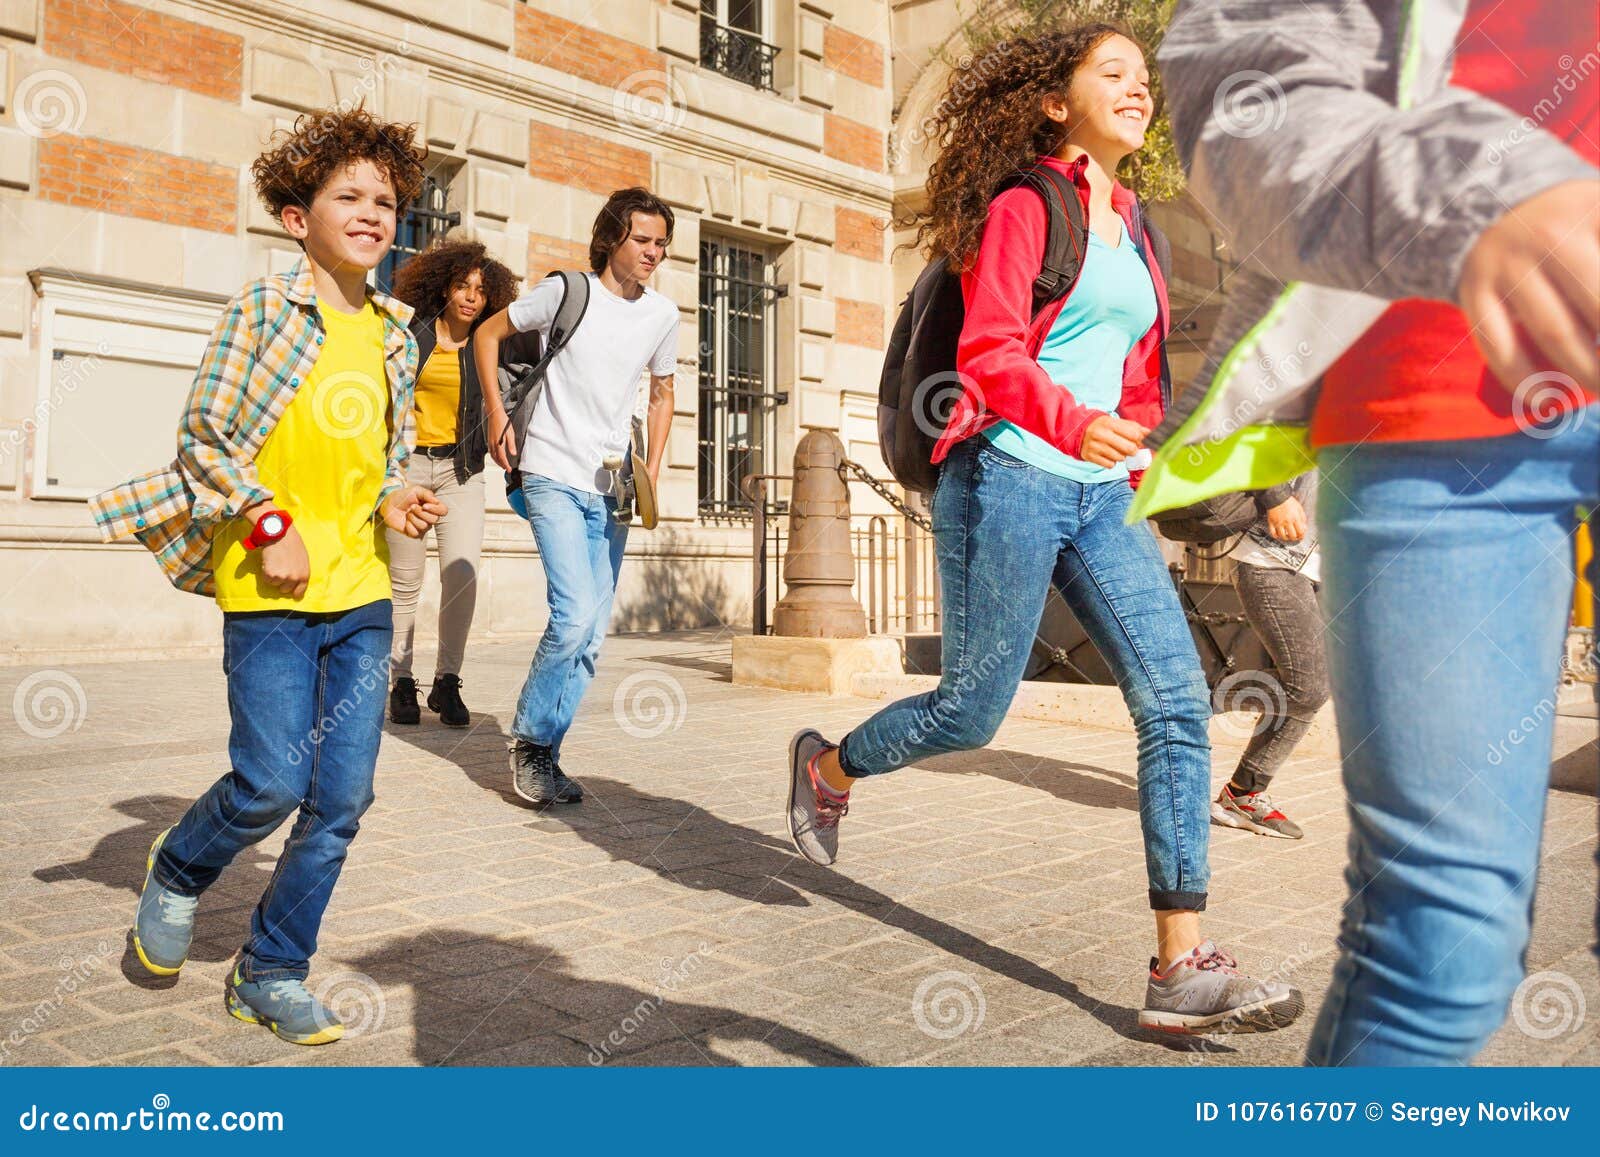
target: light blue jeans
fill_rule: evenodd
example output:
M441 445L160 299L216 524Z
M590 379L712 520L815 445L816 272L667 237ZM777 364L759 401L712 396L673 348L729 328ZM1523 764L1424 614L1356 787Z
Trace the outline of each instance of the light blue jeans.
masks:
M524 474L522 491L547 582L549 618L518 701L511 729L512 736L551 748L556 755L594 673L598 656L607 628L627 537L627 527L615 521L616 499L581 490L532 474Z
M1333 981L1309 1045L1308 1062L1320 1065L1427 1065L1467 1063L1499 1027L1525 968L1552 751L1557 682L1574 590L1575 506L1600 500L1600 408L1590 406L1560 430L1474 440L1329 448L1320 455L1326 633L1351 823L1347 901Z
M986 746L1003 719L1021 680L1049 590L1054 585L1109 665L1127 704L1138 734L1138 794L1151 908L1202 910L1207 900L1210 797L1209 697L1190 629L1159 549L1147 525L1124 523L1134 493L1125 480L1085 484L1035 468L975 437L958 444L942 469L932 509L943 603L942 677L936 690L892 703L849 733L841 744L841 763L852 776L886 773L931 755Z

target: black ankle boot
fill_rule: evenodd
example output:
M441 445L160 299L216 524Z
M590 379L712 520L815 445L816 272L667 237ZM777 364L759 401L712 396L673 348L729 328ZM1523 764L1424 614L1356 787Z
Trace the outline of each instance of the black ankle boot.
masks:
M420 709L418 703L418 689L416 681L409 677L402 677L397 679L390 693L389 706L390 719L393 723L414 725L420 723Z
M427 702L428 709L439 713L441 722L451 727L466 727L470 722L470 713L459 696L462 682L458 676L446 674L435 677Z

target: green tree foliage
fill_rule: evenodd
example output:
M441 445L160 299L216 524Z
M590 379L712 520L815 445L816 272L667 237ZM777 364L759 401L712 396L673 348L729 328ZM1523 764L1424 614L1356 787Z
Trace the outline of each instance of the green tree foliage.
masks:
M1156 114L1147 132L1144 150L1127 160L1120 176L1147 202L1169 201L1182 193L1185 182L1163 101L1154 57L1178 0L962 0L957 7L963 16L958 33L941 53L945 65L955 68L1003 38L1102 20L1125 26L1145 50L1152 73L1152 92L1156 99Z

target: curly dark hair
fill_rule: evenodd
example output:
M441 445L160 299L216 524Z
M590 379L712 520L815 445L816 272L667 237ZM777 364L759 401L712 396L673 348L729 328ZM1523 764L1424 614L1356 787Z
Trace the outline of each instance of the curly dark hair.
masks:
M613 192L595 218L589 250L590 265L593 272L598 273L604 270L613 252L628 238L632 225L632 215L636 212L659 216L665 221L669 244L675 225L674 213L659 197L643 187L630 187Z
M1103 41L1117 34L1139 43L1126 28L1110 22L1092 22L1041 35L1013 37L994 44L953 73L943 99L923 126L938 155L928 170L926 206L899 222L917 229L911 247L926 248L929 258L943 256L962 266L977 252L990 202L1006 177L1033 166L1039 158L1056 152L1065 140L1066 126L1048 119L1042 108L1045 97L1066 92L1076 71Z
M464 239L444 239L405 263L396 274L392 288L393 295L412 308L428 323L444 313L452 289L467 279L474 270L480 271L486 306L479 314L478 321L504 310L517 295L518 279L508 267L490 256L483 243Z
M403 214L419 194L423 183L427 147L416 142L417 125L381 121L360 105L354 109L334 108L299 115L292 130L279 130L273 136L272 147L254 160L251 169L257 194L274 218L281 220L282 210L290 205L306 209L326 181L362 159L373 163L394 187L398 214Z

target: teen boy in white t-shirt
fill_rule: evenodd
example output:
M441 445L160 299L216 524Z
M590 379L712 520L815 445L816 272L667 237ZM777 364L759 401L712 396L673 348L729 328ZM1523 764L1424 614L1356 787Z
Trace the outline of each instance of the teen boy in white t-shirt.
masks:
M646 465L652 484L657 478L671 420L679 311L674 302L644 285L663 259L675 224L671 210L645 188L630 188L614 192L595 220L590 248L590 300L584 318L550 366L521 450L522 492L548 582L549 619L519 698L511 730L510 763L515 794L536 805L579 801L583 789L559 767L560 746L596 668L596 659L607 627L628 528L617 521L611 476L602 463L627 449L641 374L648 368L651 383ZM513 333L537 329L546 339L561 297L558 280L543 281L479 327L473 342L484 390L490 454L505 469L516 449L510 421L495 385L499 342Z

